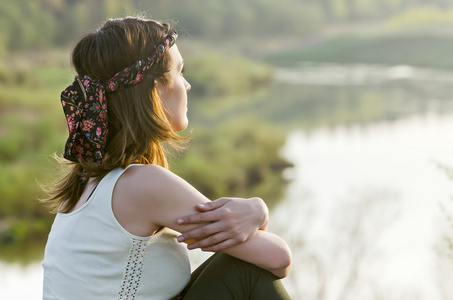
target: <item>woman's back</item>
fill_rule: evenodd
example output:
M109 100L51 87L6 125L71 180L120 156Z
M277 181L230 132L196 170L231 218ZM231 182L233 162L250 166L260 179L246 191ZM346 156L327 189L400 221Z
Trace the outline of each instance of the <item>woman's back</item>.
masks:
M136 18L110 19L98 30L84 36L73 49L71 61L77 73L76 80L61 93L61 101L69 129L69 134L61 163L70 166L69 171L49 189L49 198L42 201L57 215L48 240L44 262L44 299L169 299L180 293L184 299L270 299L288 299L287 295L278 279L287 276L291 263L291 253L286 243L277 236L265 231L268 218L267 207L260 198L244 199L220 198L218 202L212 202L183 179L169 171L164 150L165 143L181 148L188 139L176 134L187 127L187 93L191 87L182 74L184 62L176 44L177 33L167 24ZM190 271L186 250L176 240L176 232L162 228L169 228L183 234L177 238L180 242L189 241L188 249L201 247L205 251L222 251L203 264L189 282Z
M115 217L112 208L112 195L116 183L125 170L117 168L102 179L87 202L78 209L70 213L57 215L49 237L43 262L44 274L44 299L132 299L167 299L173 297L184 288L190 278L190 268L186 250L176 240L176 234L167 228L150 237L141 237L133 235L123 228Z

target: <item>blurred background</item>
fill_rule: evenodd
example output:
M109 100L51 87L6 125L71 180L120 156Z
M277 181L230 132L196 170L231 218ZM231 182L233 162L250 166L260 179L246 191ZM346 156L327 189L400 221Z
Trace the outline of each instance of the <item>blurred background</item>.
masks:
M185 60L185 76L193 86L189 96L189 130L193 135L190 148L183 153L173 153L170 158L171 169L212 199L224 196L261 196L271 208L270 230L286 238L293 251L293 272L283 281L293 299L340 300L453 299L453 285L449 282L453 272L452 198L453 194L453 104L451 95L453 80L453 2L446 0L249 0L202 1L146 0L3 0L0 7L0 299L40 299L42 279L41 261L47 237L53 218L36 200L42 193L38 183L47 184L55 180L57 165L51 157L53 153L62 154L67 130L59 98L61 91L73 81L74 73L69 63L69 50L85 32L95 29L108 18L135 15L175 22L180 34L178 45ZM201 260L194 254L194 266Z

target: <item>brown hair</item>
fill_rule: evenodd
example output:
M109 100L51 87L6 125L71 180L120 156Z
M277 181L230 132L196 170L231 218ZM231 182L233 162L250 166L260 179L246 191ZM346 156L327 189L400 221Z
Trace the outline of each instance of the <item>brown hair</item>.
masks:
M109 131L105 157L100 165L91 162L83 159L77 162L71 162L61 158L57 158L61 165L70 165L69 171L63 178L45 190L51 197L41 200L53 213L60 212L66 213L72 210L81 196L86 185L86 181L80 178L93 178L98 182L109 172L119 167L126 168L130 163L155 164L168 168L163 146L163 142L169 142L173 147L182 148L187 139L176 134L167 118L162 104L154 84L154 78L159 79L165 84L172 84L169 74L172 62L171 57L167 51L149 71L147 77L137 85L107 95ZM159 44L163 42L172 29L169 24L138 18L129 17L122 19L110 19L97 31L86 35L77 43L72 52L72 64L80 78L86 75L104 82L111 78L119 71L139 60L150 56Z

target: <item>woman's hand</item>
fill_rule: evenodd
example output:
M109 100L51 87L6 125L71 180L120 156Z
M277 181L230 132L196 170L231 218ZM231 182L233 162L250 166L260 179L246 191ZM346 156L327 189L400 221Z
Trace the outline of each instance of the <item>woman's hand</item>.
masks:
M176 222L181 225L188 224L201 224L205 223L206 225L188 231L178 237L178 242L189 242L188 249L202 248L203 251L220 251L242 243L254 237L259 230L265 230L268 223L268 210L266 205L262 199L256 197L248 199L238 198L229 198L223 197L211 202L196 205L196 209L201 212L196 214L181 217Z

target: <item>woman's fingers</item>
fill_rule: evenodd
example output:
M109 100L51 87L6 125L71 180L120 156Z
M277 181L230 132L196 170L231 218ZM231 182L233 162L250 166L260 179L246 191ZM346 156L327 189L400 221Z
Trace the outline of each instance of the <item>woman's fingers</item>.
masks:
M188 245L188 249L192 250L193 249L200 248L204 251L214 251L214 252L223 250L233 246L237 245L242 242L236 239L229 238L229 236L222 232L220 232L202 240L197 241Z
M221 207L225 204L230 201L230 198L227 198L223 197L216 200L209 202L201 204L196 205L196 209L202 212L214 210Z
M212 247L224 241L227 237L224 233L220 232L215 234L214 234L204 239L196 241L192 243L187 246L190 250L198 248Z
M186 224L200 224L210 222L218 221L219 217L216 212L212 212L208 211L209 212L198 213L186 216L181 217L177 219L177 223L181 225Z
M186 232L180 236L176 239L180 242L183 242L189 240L196 240L198 241L209 238L210 236L219 232L222 227L217 223L213 223L203 226L199 227Z
M231 228L231 230L223 231L224 225L216 222L192 230L185 233L178 237L178 242L189 241L195 240L195 242L189 244L188 247L190 249L200 248L215 247L213 249L226 249L223 247L230 247L241 243L245 241L246 237L245 233L241 232L235 228ZM228 243L223 243L228 240Z

